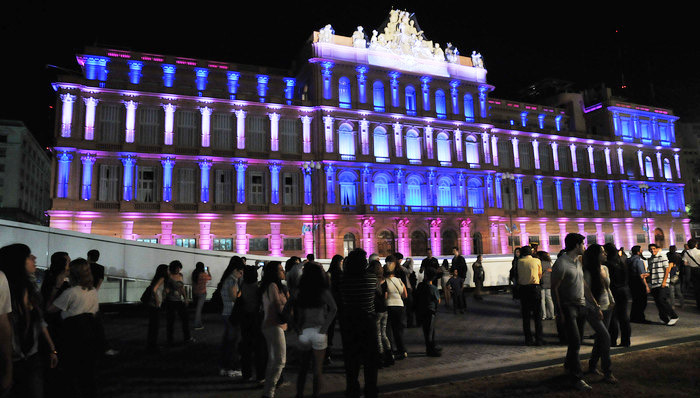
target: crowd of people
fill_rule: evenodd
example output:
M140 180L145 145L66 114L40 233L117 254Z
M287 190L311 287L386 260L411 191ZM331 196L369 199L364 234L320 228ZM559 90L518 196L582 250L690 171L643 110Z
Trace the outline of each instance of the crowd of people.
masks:
M572 232L565 237L565 248L560 251L554 264L546 251L538 251L538 245L534 244L515 249L510 278L513 285L513 298L520 300L525 345L543 345L542 320L555 320L559 342L568 346L565 367L572 379L573 386L580 390L591 390L590 386L584 381L579 359L579 354L585 324L588 323L594 332L594 343L587 372L604 376L603 380L614 385L617 381L611 370L610 347L631 345L632 323L653 323L644 317L649 293L654 298L661 324L673 327L680 319L673 306L684 307L684 296L688 297L688 285L693 284L697 304L700 309L700 253L697 240L691 239L680 254L672 245L666 255L661 255L658 245L649 243L650 258L643 258L641 245L632 247L629 258L623 248L616 248L613 243L585 245L585 237ZM531 329L532 321L535 326L534 338ZM596 369L599 361L602 369Z
M334 255L327 270L311 256L247 265L245 257L232 256L209 300L224 324L220 350L219 375L257 384L263 391L263 397L274 397L276 389L285 382L284 371L287 360L287 332L297 335L299 369L296 382L297 397L304 396L307 375L311 372L313 397L323 390L323 367L331 363L336 329L340 331L348 397L377 397L377 371L409 357L403 337L407 327L420 327L424 337L426 357L438 357L443 354L436 337L436 319L441 301L456 314L466 312L465 286L474 285L473 299L481 301L485 273L480 254L471 266L471 283L466 283L468 268L466 261L455 246L452 261L440 261L429 251L416 274L413 260L395 252L382 260L358 248L344 256ZM631 346L631 322L649 323L643 316L648 294L653 295L661 322L672 327L680 319L673 306L683 306L691 283L700 306L700 250L692 239L680 254L672 247L664 257L654 243L648 246L652 256L644 259L640 246L633 247L630 256L610 243L585 247L584 236L573 233L566 236L565 245L553 264L549 253L537 250L537 245L516 248L510 277L513 284L513 298L520 299L525 345L544 345L542 321L555 319L559 342L568 346L564 365L576 389L587 390L591 388L583 379L579 353L586 321L596 334L587 372L601 375L609 383L618 382L611 370L610 346ZM36 258L25 244L12 244L0 250L0 396L19 397L67 396L78 397L97 397L96 364L99 356L119 354L106 341L97 295L104 278L104 267L99 264L99 252L91 249L86 258L71 259L66 252L55 252L40 284L36 275ZM158 352L159 318L165 311L167 345L175 344L175 320L179 317L184 345L194 343L189 320L189 301L180 260L159 265L141 299L148 312L147 351ZM191 276L195 331L205 328L202 313L212 275L202 262L196 264ZM360 387L359 372L364 371L364 388Z

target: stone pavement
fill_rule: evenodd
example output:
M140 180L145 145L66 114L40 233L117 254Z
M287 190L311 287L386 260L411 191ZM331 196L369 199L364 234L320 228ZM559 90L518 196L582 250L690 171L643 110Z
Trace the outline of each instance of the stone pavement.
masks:
M566 348L557 344L555 321L544 321L545 341L550 344L541 347L525 346L518 303L508 294L485 295L483 302L476 302L469 296L467 314L454 314L442 305L438 315L437 338L444 351L440 358L425 357L421 328L407 329L405 336L409 357L393 366L379 371L379 392L397 391L416 387L562 363ZM215 314L205 314L205 329L192 334L198 340L194 344L163 348L160 354L147 354L144 350L147 322L146 316L139 311L124 309L112 312L106 307L105 326L109 339L120 355L103 359L99 366L102 397L258 397L262 395L262 389L253 389L252 385L218 376L219 347L222 330L220 317ZM681 319L673 328L660 324L632 324L632 348L612 348L613 354L687 341L700 339L700 313L688 299L684 309L676 309ZM334 350L334 362L325 371L324 396L341 396L346 386L340 348ZM285 379L290 383L278 389L277 397L294 397L297 362L294 333L287 332L287 366L284 372ZM658 320L656 309L651 299L646 311L647 319ZM585 339L581 351L583 360L589 356L593 340ZM175 323L176 341L181 338L179 323ZM161 342L164 342L165 318L161 324ZM311 379L309 374L307 382L307 392L310 397ZM340 334L336 333L336 346L340 346ZM585 337L593 332L586 325Z

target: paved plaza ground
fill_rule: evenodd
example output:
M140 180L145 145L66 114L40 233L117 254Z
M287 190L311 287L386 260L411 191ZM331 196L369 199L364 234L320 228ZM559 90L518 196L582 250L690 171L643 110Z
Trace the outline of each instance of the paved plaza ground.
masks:
M410 357L378 372L380 393L389 393L407 390L420 391L414 389L437 384L458 382L483 377L562 364L566 348L557 344L554 321L544 321L545 347L525 346L518 303L508 294L487 294L482 302L475 301L469 296L467 313L462 315L453 313L441 305L438 316L437 339L444 350L441 358L426 357L420 328L407 328L405 338ZM165 348L158 354L147 354L144 349L147 325L146 315L139 310L124 308L114 311L106 306L105 325L109 339L121 355L103 359L99 365L102 397L257 397L263 394L261 389L253 389L250 384L218 376L218 363L222 324L218 315L209 313L205 315L205 329L194 333L197 343ZM633 324L632 344L631 348L612 348L613 355L646 350L651 348L700 340L700 314L693 303L688 300L684 309L677 309L681 319L673 328L660 324ZM341 397L345 388L345 382L339 333L337 333L333 365L326 367L324 396ZM280 388L276 397L294 397L297 362L294 333L287 332L288 349L287 365L283 375L290 383ZM656 308L650 299L646 312L647 319L658 320ZM581 351L583 360L589 356L593 340L585 339ZM164 318L161 327L160 341L165 343ZM181 339L179 324L176 324L176 340ZM307 390L310 397L311 380L309 375ZM586 336L592 333L587 325ZM564 372L555 366L554 372Z

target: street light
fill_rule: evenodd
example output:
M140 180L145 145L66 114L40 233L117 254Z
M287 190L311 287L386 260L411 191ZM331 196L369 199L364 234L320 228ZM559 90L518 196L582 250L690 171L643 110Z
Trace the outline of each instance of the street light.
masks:
M645 221L643 230L647 233L648 240L648 244L652 243L651 241L651 237L649 229L648 217L647 213L646 198L648 191L650 187L647 183L643 183L639 185L639 188L643 198L643 203L644 219Z
M316 246L316 216L317 210L316 208L317 202L315 198L316 193L321 191L318 189L313 189L314 187L313 181L309 181L309 188L311 191L310 200L311 198L312 214L312 252L315 257L317 253ZM302 167L307 174L313 179L314 171L320 171L322 167L322 161L311 160L313 161L303 162Z
M517 226L513 222L513 214L515 207L513 193L511 190L511 185L514 184L515 179L515 175L509 172L502 173L502 178L508 181L506 184L506 192L509 196L510 204L509 225L505 227L510 234L510 236L512 253L516 252L514 242L513 233Z

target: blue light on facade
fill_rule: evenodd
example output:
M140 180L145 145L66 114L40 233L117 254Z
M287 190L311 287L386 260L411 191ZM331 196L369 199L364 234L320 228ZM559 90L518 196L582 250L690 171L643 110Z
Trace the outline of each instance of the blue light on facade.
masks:
M388 74L390 78L391 91L392 107L399 107L399 84L398 79L401 75L400 72L393 71Z
M384 86L381 81L375 81L373 84L373 100L374 110L378 112L384 112L386 108L385 107L385 95Z
M349 78L344 76L339 79L339 94L338 98L340 107L346 109L351 109L351 98L352 98Z
M173 168L175 164L175 159L170 157L162 160L161 163L163 167L163 201L168 202L172 201L172 176Z
M538 114L538 119L539 127L540 129L544 129L545 123L545 119L546 115L542 114L540 114L539 116Z
M70 179L70 167L72 160L72 154L66 152L62 152L57 155L58 165L58 179L57 192L56 196L59 198L68 198L68 187Z
M556 129L557 131L561 131L561 123L563 116L561 115L559 115L555 117L555 121Z
M411 86L406 86L405 91L405 106L407 115L416 116L416 98L415 89ZM393 92L393 87L392 90Z
M121 159L124 167L123 176L123 201L131 201L134 197L133 183L134 177L134 171L136 163L136 158L129 156Z
M363 104L367 102L366 89L366 74L368 70L369 70L367 66L361 65L356 68L357 73L358 89L358 98L359 102Z
M108 72L107 67L110 58L93 56L88 56L85 60L85 72L87 80L98 80L102 82L106 81Z
M463 103L465 120L468 122L474 122L474 103L473 98L471 94L468 93L464 95L463 99Z
M127 62L129 69L129 79L130 83L135 84L139 84L142 74L143 62L131 60Z
M260 98L260 102L265 102L265 98L267 93L268 88L269 76L265 75L258 75L256 76L257 80L257 92Z
M522 127L526 127L527 125L527 120L528 112L521 112L520 116L521 118L521 123Z
M446 101L445 94L442 90L438 89L435 94L435 105L437 117L440 119L446 119Z
M199 162L201 174L201 182L200 199L202 203L209 203L209 196L210 174L210 170L212 166L212 162L209 160L203 160Z
M332 99L332 68L334 67L334 63L329 61L325 61L321 63L322 70L323 84L323 98L327 100Z
M235 99L239 85L240 72L229 71L227 74L228 88L230 96L231 99Z
M424 76L420 78L423 98L423 109L426 111L430 111L431 108L430 103L430 90L429 83L430 83L432 79L428 76Z
M208 76L209 70L206 68L196 68L194 69L195 73L195 83L198 91L202 91L206 90L206 88L208 81Z
M164 87L173 87L175 78L176 66L171 64L164 64L162 65L163 75L163 83Z
M296 83L296 80L293 78L283 78L283 82L285 83L284 93L285 91L285 98L288 105L291 105L294 97L294 91Z

